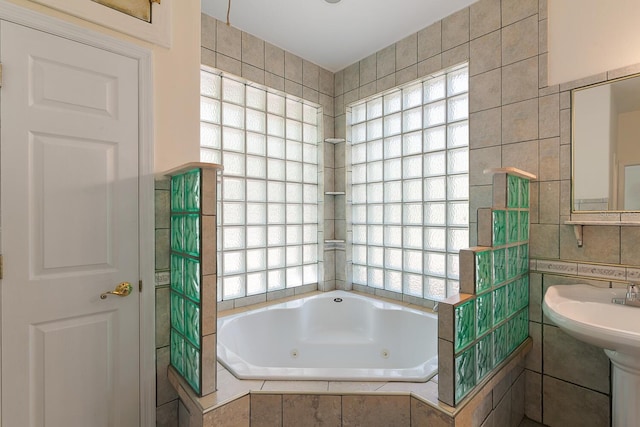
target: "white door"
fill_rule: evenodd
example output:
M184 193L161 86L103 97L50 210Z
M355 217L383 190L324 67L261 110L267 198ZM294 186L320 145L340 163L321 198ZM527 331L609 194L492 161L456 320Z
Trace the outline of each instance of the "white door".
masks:
M2 425L6 427L66 427L139 426L139 338L138 125L138 64L136 60L5 21L0 21L0 61L3 67L0 113L0 201L4 274L1 284L2 336ZM128 282L134 287L130 296L99 298L102 293L114 289L121 282Z

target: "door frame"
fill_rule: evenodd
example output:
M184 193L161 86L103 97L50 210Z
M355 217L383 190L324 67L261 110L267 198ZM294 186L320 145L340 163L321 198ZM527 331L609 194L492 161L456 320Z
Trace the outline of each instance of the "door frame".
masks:
M155 273L154 246L155 242L154 229L154 123L152 50L148 49L114 37L13 4L6 0L0 0L0 20L8 21L132 58L138 62L139 106L138 110L139 134L139 257L140 279L144 284L140 297L140 352L139 375L140 397L140 426L155 427L156 404L155 393L156 386L155 381L156 370L155 361ZM0 420L2 411L0 406Z

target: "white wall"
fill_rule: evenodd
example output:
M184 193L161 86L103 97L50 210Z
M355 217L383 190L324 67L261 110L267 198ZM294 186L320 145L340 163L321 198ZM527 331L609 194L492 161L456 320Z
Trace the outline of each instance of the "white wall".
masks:
M18 5L38 11L44 14L72 22L82 27L92 29L148 48L153 51L154 97L155 172L163 172L187 162L199 161L199 117L200 19L200 0L175 0L172 10L173 42L170 50L105 28L26 0L8 0Z
M636 0L548 0L548 85L553 85L570 81L630 65L640 63L640 1Z

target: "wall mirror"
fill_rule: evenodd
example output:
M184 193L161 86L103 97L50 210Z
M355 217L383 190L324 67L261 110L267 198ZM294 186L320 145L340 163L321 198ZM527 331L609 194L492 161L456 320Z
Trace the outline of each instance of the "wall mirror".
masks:
M592 211L636 211L640 211L640 74L624 78L573 90L572 95L572 145L573 149L572 176L572 208L573 212Z

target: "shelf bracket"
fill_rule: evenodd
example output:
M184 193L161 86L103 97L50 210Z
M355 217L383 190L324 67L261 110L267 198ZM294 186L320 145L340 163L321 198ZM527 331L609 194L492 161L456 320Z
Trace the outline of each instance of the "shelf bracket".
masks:
M583 244L583 225L581 224L575 224L573 225L574 229L574 233L577 241L577 246L582 248Z

